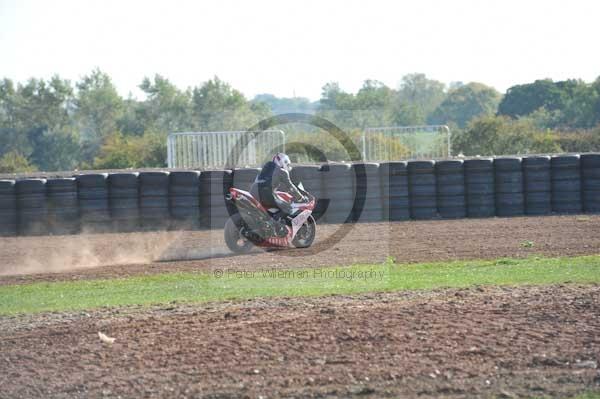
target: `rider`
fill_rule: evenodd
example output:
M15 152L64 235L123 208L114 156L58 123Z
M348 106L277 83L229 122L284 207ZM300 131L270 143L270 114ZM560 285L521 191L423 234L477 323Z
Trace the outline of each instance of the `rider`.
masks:
M282 209L282 207L287 208L281 200L278 204L275 199L275 191L283 191L292 195L297 202L305 202L306 198L302 194L291 181L289 172L291 169L291 162L289 156L283 153L278 153L273 158L273 160L266 163L252 185L250 191L253 196L258 199L261 204L267 208L278 208L284 214L289 214L290 209Z

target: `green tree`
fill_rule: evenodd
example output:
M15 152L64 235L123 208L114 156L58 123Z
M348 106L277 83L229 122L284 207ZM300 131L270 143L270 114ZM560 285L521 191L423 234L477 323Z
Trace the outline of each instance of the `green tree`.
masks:
M312 102L308 99L303 97L279 98L272 94L265 93L257 95L252 99L252 104L263 103L267 105L272 113L276 115L290 113L303 113L310 114L314 113L317 107L317 103Z
M392 123L393 104L395 92L381 82L374 80L365 80L356 95L342 91L338 84L334 82L328 83L323 87L318 109L318 115L333 122L337 125L346 129L352 129L388 125Z
M32 153L33 149L28 136L27 133L22 130L17 129L13 128L4 128L0 127L0 156L11 151L15 151L24 156L27 157Z
M16 105L14 108L15 127L24 131L34 128L42 128L57 131L70 128L71 122L70 114L73 104L73 89L69 81L61 79L59 76L55 75L47 82L41 79L30 79L25 85L18 85L16 96Z
M149 123L145 115L147 112L145 108L145 103L134 98L131 96L123 101L123 112L121 117L118 122L118 126L117 130L126 135L143 135L148 125L151 127L152 123Z
M21 103L19 100L17 90L11 79L5 79L0 80L0 156L7 153L14 151L25 157L29 156L32 150L31 145L27 136L26 132L22 127L23 124L16 120L19 113L17 109Z
M190 90L183 91L179 89L167 79L157 74L152 80L146 77L139 86L142 91L146 94L147 98L136 111L138 119L143 121L144 130L153 130L165 134L173 132L188 130L193 126L192 117L192 111L191 94Z
M591 85L596 99L592 107L592 114L593 114L592 118L591 125L596 126L600 126L600 75Z
M78 136L72 132L67 130L58 131L54 132L43 128L29 130L29 139L33 149L29 159L40 169L46 171L72 170L77 167L81 160L81 149Z
M544 80L538 80L529 84L519 85L509 88L505 96L499 106L499 114L507 115L513 117L525 116L542 107L550 111L559 111L563 112L567 110L574 100L582 100L589 94L587 90L588 86L584 81L574 79L563 81L554 82L548 78ZM567 116L570 120L573 116Z
M542 108L552 114L552 118L547 121L546 128L553 128L557 127L563 129L591 128L600 122L600 92L598 83L588 84L581 80L573 79L555 82L549 79L545 79L528 84L514 86L509 89L499 105L498 114L507 115L514 118L532 115Z
M10 79L5 78L0 81L0 127L7 129L17 129L17 123L16 118L17 114L16 107L18 106L17 93L14 84Z
M355 104L354 108L366 110L367 109L381 109L387 107L392 99L393 93L391 89L381 82L376 80L365 80L362 87L360 88L355 97Z
M28 162L27 158L22 155L17 151L11 151L4 154L0 159L0 173L18 173L31 172L36 170L36 168Z
M77 88L77 92L74 103L75 105L75 112L74 117L76 121L79 134L83 144L84 152L83 156L85 161L91 161L98 151L104 139L117 130L117 124L123 113L123 100L119 95L110 77L99 69L95 69L90 74L85 76L76 84Z
M317 110L317 115L331 122L344 129L347 129L356 127L355 116L355 96L342 90L337 82L329 82L323 86L321 96Z
M590 128L595 126L600 121L595 111L595 109L600 100L600 92L596 90L593 84L587 84L580 80L568 82L575 82L564 95L564 107L561 112L563 117L557 124L569 128Z
M495 113L501 98L501 94L493 88L480 83L472 82L450 91L447 96L431 115L429 119L429 123L436 124L447 124L453 122L457 124L460 128L464 128L472 119L480 116L491 115Z
M125 136L120 133L115 133L107 138L94 162L93 167L96 169L115 169L130 168L153 167L164 167L166 162L166 144L163 133L158 132L147 132L142 136Z
M560 121L564 119L563 113L559 110L548 111L545 107L541 107L526 116L518 118L522 120L527 120L531 122L535 126L539 129L548 129L555 126L559 125Z
M508 89L498 107L498 114L505 115L515 118L527 115L542 107L550 111L564 108L562 90L550 79L543 80L537 80L533 83L513 86Z
M394 110L394 119L397 125L414 125L425 124L427 119L446 97L445 89L445 85L441 82L427 78L425 74L417 73L405 75L403 78L395 99Z
M567 131L558 133L558 142L563 150L566 152L600 152L600 125L597 128L589 130L579 131Z
M33 79L28 80L25 84L20 84L15 87L11 80L5 79L0 83L0 154L13 152L21 157L25 157L28 163L33 163L44 170L71 169L78 163L78 141L73 132L72 114L73 104L73 90L69 82L55 75L48 81Z
M246 100L242 93L235 89L225 82L216 77L193 89L192 97L194 125L197 130L207 131L230 130L243 130L251 127L261 120L271 115L267 105L260 103L252 103Z
M342 90L337 82L329 82L323 86L320 100L318 110L322 112L332 110L355 110L354 95L346 92Z
M471 121L466 129L458 132L454 137L453 146L454 153L461 153L468 156L483 155L481 156L538 153L552 153L561 151L557 134L551 131L538 129L531 120L513 120L504 116L482 116Z
M354 100L354 122L353 127L362 128L391 125L391 120L392 104L394 97L394 91L381 82L374 80L366 80L361 88L357 93Z

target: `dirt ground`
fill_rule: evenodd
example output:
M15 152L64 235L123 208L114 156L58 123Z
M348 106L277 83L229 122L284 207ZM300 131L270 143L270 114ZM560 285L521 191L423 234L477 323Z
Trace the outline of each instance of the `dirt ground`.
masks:
M493 259L503 257L522 257L534 255L567 256L600 253L600 215L564 216L420 221L393 223L370 223L343 226L335 225L320 225L316 242L311 249L264 252L260 250L245 256L232 256L223 244L222 231L195 231L36 237L0 238L0 285L30 282L116 277L174 271L204 271L214 269L249 269L263 267L309 267L343 265L360 262L378 263L391 256L398 262L422 262L465 259ZM337 235L344 236L338 242L332 241Z
M174 303L150 308L130 307L88 311L0 317L0 398L27 397L77 398L89 397L326 398L361 397L563 397L600 388L600 285L566 285L543 287L492 287L313 298L283 298L195 305ZM351 227L337 243L330 240L340 233L340 226L320 226L318 240L312 249L253 253L232 257L224 247L220 231L173 232L13 238L0 238L0 285L35 282L117 277L173 271L205 271L213 268L306 267L383 261L390 255L403 262L511 257L600 254L600 215L361 224ZM111 346L99 340L98 331L117 339Z
M563 397L600 388L600 286L559 285L547 287L489 288L343 296L319 298L288 298L202 305L172 305L147 309L138 308L0 318L0 397L151 397L262 398L283 397L310 398L367 397ZM111 345L102 343L96 334L100 331L117 340Z

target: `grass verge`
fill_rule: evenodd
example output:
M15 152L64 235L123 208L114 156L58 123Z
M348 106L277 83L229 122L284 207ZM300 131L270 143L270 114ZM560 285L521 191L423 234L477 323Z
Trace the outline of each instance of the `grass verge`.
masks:
M81 310L110 306L158 304L172 302L200 302L263 297L317 296L321 295L410 290L423 290L447 287L466 287L476 285L518 285L527 284L538 285L570 282L577 283L600 283L600 255L566 258L501 259L494 261L474 261L401 265L389 261L383 264L359 265L332 268L281 270L266 269L256 271L238 272L231 270L217 270L199 273L171 273L116 279L12 285L0 287L0 314L34 313L52 311Z
M584 393L580 395L573 397L573 399L600 399L600 391L589 391L591 392Z

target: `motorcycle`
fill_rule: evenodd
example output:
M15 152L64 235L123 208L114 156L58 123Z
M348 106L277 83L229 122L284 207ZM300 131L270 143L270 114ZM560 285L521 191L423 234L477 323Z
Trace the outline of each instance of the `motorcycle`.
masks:
M301 183L298 186L299 191L307 198L307 202L294 202L293 196L285 192L276 191L274 196L279 208L266 208L247 191L231 187L225 199L234 205L238 212L233 214L226 222L224 230L224 236L227 247L233 252L239 254L249 252L253 246L265 248L284 248L289 247L306 248L311 246L316 236L316 223L312 213L316 204L316 198L305 191ZM280 209L285 209L286 216L278 217Z

